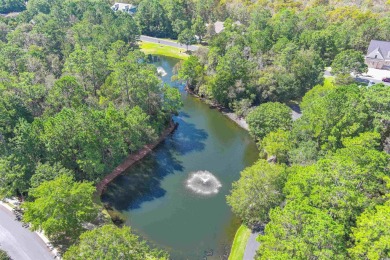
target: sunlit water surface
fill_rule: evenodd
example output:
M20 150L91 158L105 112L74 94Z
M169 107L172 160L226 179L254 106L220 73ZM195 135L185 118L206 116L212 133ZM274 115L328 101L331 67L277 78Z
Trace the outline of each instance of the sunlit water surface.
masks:
M186 93L181 85L171 83L172 69L178 60L164 58L155 65L168 74L162 77L164 81L176 87L180 88L184 105L179 114L173 119L180 124L177 130L160 145L148 156L129 170L126 174L117 178L108 188L102 199L123 213L127 218L126 225L131 226L132 230L158 247L169 251L172 259L225 259L230 249L231 244L239 224L226 203L226 196L231 188L231 184L239 178L240 171L254 162L257 158L258 152L248 133L217 111L212 109L207 105Z

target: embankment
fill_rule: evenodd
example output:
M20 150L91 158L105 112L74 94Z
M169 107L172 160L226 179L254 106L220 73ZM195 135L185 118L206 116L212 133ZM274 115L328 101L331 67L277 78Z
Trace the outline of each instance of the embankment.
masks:
M107 185L129 168L135 163L141 160L147 155L170 134L175 130L178 125L171 120L170 124L168 128L164 130L160 137L155 142L146 145L140 150L136 154L131 154L118 166L100 182L96 186L96 194L99 198L104 191Z

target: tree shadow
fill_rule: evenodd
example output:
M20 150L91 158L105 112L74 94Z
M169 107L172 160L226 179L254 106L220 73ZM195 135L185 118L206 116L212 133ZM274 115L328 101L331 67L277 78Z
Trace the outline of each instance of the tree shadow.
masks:
M208 133L203 129L197 128L195 124L187 122L183 119L191 117L185 113L180 113L179 117L176 117L175 120L179 124L178 128L174 134L172 139L171 139L169 144L175 152L181 155L184 155L191 152L199 152L205 149L205 141L208 137Z
M143 202L151 201L164 196L166 192L161 186L161 180L168 175L178 171L183 171L183 167L180 161L176 159L171 149L166 149L164 143L163 145L158 146L154 152L150 154L141 161L137 163L124 174L116 178L112 183L108 185L106 192L102 196L102 200L104 203L108 203L117 210L121 211L140 208Z
M202 129L197 129L194 124L189 123L177 118L176 120L179 124L178 129L171 135L150 154L141 161L137 163L124 174L117 177L113 182L108 185L107 189L102 196L102 201L109 204L117 210L122 211L141 208L142 203L163 197L167 193L161 186L162 179L171 174L183 172L184 168L180 159L181 156L194 151L202 151L205 146L204 141L209 135Z

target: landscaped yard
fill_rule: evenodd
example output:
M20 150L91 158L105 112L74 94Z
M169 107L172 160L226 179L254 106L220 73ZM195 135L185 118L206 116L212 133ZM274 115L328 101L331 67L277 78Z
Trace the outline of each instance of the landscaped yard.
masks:
M181 59L186 59L190 56L184 52L187 51L184 49L163 45L156 43L145 42L141 42L140 45L140 49L146 54L160 55L170 57Z
M243 258L246 247L246 245L251 233L250 229L243 225L242 224L238 230L237 230L233 243L229 257L229 260L242 260Z

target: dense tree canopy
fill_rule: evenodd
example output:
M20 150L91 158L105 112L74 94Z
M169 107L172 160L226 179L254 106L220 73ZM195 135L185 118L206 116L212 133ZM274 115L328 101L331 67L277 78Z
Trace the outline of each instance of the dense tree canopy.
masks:
M22 205L25 210L23 221L32 223L32 230L43 229L48 237L55 240L62 239L68 239L72 241L76 240L83 230L82 224L96 219L97 209L92 200L95 189L91 183L86 182L82 183L74 182L72 176L66 175L62 175L53 180L44 182L37 187L30 190L30 196L35 199L33 202L26 202Z
M241 179L237 182L233 183L233 189L231 195L227 196L227 202L232 208L234 213L238 215L247 225L254 226L258 224L264 224L269 220L268 213L270 209L280 204L284 198L282 191L286 176L286 170L283 166L271 164L264 160L259 160L256 164L246 169L241 174Z
M388 202L386 204L377 206L373 209L368 209L359 216L357 220L357 227L353 229L353 238L355 242L355 246L350 251L351 255L356 258L377 259L382 259L390 257L389 243L390 237L390 206Z
M176 114L181 105L181 97L178 89L163 84L155 68L144 54L137 49L137 42L142 29L132 16L122 12L112 12L109 1L68 1L30 0L27 4L27 10L14 18L0 18L0 198L16 196L26 201L22 206L25 210L24 221L31 223L33 229L42 229L53 242L76 242L83 231L85 223L96 220L98 208L92 201L92 196L95 191L94 185L115 167L130 153L134 152L155 139L167 127L172 115ZM9 3L17 5L19 1L1 1L0 14ZM139 241L138 246L145 245Z
M0 14L5 13L15 12L19 12L25 10L25 1L23 0L1 0L0 3Z
M80 237L80 241L69 249L64 256L64 259L74 260L91 259L132 259L136 260L151 259L168 259L168 256L163 252L151 249L135 235L131 233L130 227L125 227L119 228L111 224L112 225L105 225L96 229L83 233Z
M290 109L286 105L276 102L271 102L262 104L249 113L247 117L247 121L249 126L249 130L253 137L257 139L261 139L271 132L280 129L286 131L290 129L292 124L291 113Z

